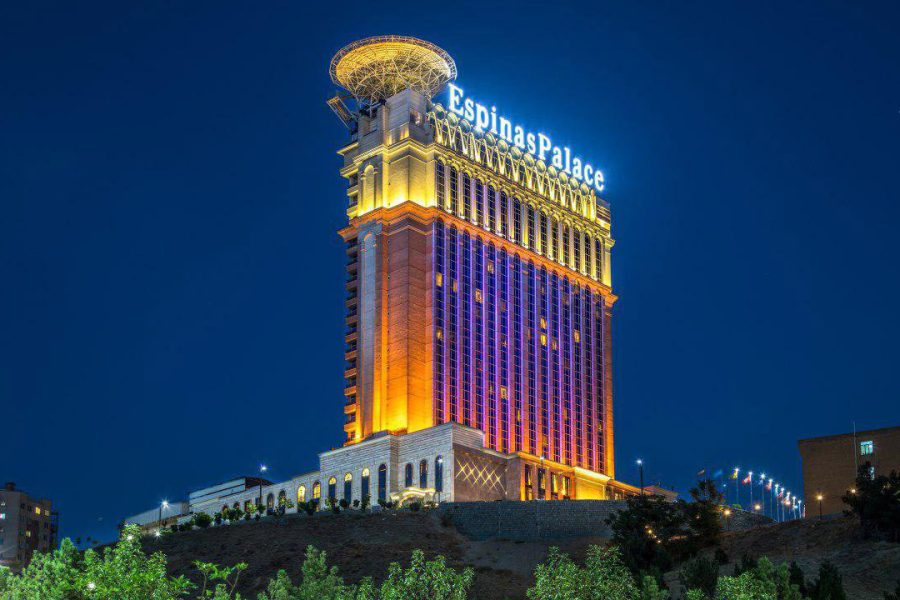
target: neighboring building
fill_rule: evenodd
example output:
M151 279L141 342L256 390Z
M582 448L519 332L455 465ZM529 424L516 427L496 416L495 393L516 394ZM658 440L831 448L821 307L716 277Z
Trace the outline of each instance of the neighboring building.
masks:
M670 502L675 502L678 497L678 492L672 489L666 488L659 484L644 486L644 492L646 495L659 496Z
M349 44L331 62L331 79L351 93L327 101L350 131L350 142L338 151L344 160L340 173L348 181L348 226L341 231L347 257L344 416L345 446L319 455L319 470L262 487L264 505L273 510L282 502L371 499L396 502L561 499L620 499L640 489L614 480L611 362L611 247L609 205L597 195L603 188L603 174L542 134L531 134L452 88L447 109L431 98L456 77L456 65L444 50L415 38L387 36ZM191 494L189 511L212 513L258 501L260 488L233 489L225 484ZM343 102L355 97L355 111Z
M17 572L29 563L34 552L49 552L56 548L58 530L56 513L52 509L51 500L34 498L24 492L16 489L15 483L9 481L0 491L0 567L7 567Z
M123 520L123 525L138 525L144 533L152 533L178 523L189 515L190 511L190 506L188 502L178 501L180 502L166 502L157 507L127 518Z
M798 443L803 465L803 475L807 517L819 517L818 497L822 495L822 514L841 513L847 507L840 498L854 487L858 467L870 462L872 475L888 474L891 470L900 470L900 426L800 440Z

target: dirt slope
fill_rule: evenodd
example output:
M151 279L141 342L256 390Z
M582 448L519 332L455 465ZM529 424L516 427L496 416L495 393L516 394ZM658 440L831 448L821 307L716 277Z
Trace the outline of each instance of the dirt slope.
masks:
M390 562L407 563L413 549L421 548L429 558L442 554L454 568L472 566L476 573L474 597L480 600L524 599L535 566L544 559L548 546L557 545L580 561L590 543L605 543L599 538L521 542L498 540L478 542L468 540L451 527L444 527L435 513L392 512L364 515L345 513L338 515L322 514L311 517L299 515L170 535L147 543L147 551L161 550L167 555L172 573L194 577L193 561L198 560L227 565L243 562L250 564L239 587L242 594L253 599L279 569L285 569L294 580L298 579L305 549L310 544L327 552L329 563L337 566L346 580L355 582L365 576L384 577ZM745 553L755 556L768 556L776 562L796 560L808 575L813 575L822 561L829 559L841 569L849 596L855 600L882 600L881 592L891 589L900 576L900 546L859 539L853 520L841 519L832 522L798 521L727 534L722 545L733 561ZM728 564L721 572L730 574L733 567Z

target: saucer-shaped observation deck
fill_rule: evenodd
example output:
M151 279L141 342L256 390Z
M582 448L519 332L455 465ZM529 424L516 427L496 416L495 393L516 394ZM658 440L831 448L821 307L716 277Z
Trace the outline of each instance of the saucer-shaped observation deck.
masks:
M333 58L330 64L330 74L333 82L349 91L359 101L369 103L379 102L405 89L413 89L431 98L448 82L456 78L457 72L455 63L448 53L433 44L413 37L401 36L376 36L353 42L340 50Z

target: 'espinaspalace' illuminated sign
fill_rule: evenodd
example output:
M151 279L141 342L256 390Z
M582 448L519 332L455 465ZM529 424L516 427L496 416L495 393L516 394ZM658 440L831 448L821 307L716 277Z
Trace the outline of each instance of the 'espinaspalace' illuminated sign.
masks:
M583 163L579 157L574 156L568 147L555 146L549 137L541 133L526 132L522 127L497 114L496 107L487 107L474 101L470 98L464 98L463 89L449 82L449 110L469 121L480 131L488 131L545 162L549 153L551 163L556 169L566 172L576 179L592 186L599 192L604 189L604 178L602 172L588 163Z

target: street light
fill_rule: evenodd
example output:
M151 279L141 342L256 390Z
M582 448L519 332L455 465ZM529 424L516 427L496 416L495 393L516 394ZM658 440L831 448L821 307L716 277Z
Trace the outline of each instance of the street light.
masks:
M725 529L728 530L729 526L729 518L731 515L731 510L727 508L726 508L723 513L725 518Z
M260 477L259 488L259 501L257 507L257 512L259 515L259 509L262 505L262 494L263 482L262 477ZM261 464L259 470L261 475L265 473L269 469L265 464Z
M822 517L822 502L824 497L821 493L817 495L818 504L819 508L819 518L821 521Z
M163 500L160 505L159 510L159 517L158 521L160 534L162 527L162 513L163 509L168 510L169 504L167 500Z
M636 463L639 467L640 479L640 491L642 497L644 494L644 490L643 467L643 463L642 459L637 459Z
M761 505L758 503L757 502L754 506L754 510L758 512L761 508Z

